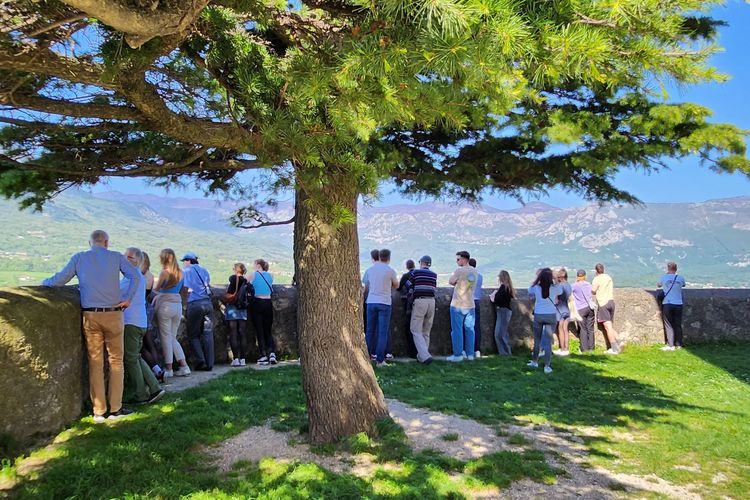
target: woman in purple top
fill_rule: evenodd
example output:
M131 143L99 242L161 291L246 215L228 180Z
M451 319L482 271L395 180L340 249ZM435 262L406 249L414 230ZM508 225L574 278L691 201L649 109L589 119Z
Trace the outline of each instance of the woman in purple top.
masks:
M593 299L592 292L592 286L586 279L586 271L580 268L577 272L576 282L572 285L572 291L576 309L581 319L579 326L580 348L581 352L593 351L595 346L595 335L594 324L596 307L596 303Z

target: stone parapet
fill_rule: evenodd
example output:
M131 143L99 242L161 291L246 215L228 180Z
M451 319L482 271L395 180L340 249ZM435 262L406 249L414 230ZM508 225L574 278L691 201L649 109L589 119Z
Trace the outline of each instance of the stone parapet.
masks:
M87 391L84 350L78 294L75 286L53 289L41 287L0 288L0 393L4 397L0 409L0 433L22 440L34 435L55 432L80 416ZM686 344L697 343L750 340L750 331L745 322L750 313L750 289L700 289L685 291L685 306L683 320ZM645 345L662 343L664 337L660 314L653 292L640 289L616 289L615 294L616 307L615 326L627 343ZM298 357L296 324L297 290L289 286L274 286L274 319L273 332L279 356ZM431 337L432 354L448 354L451 346L449 308L452 288L439 288L436 299L436 314ZM510 331L513 346L530 345L532 303L524 290L514 303ZM405 356L407 327L403 302L394 291L391 327L393 352L397 356ZM214 288L216 363L226 363L230 359L227 330L218 300L224 289ZM482 350L486 353L495 352L493 333L495 317L494 309L488 298L491 289L484 289L481 305ZM256 353L253 327L248 325L251 346L250 361ZM189 349L182 332L180 338L189 356ZM597 342L602 346L603 338L598 333Z

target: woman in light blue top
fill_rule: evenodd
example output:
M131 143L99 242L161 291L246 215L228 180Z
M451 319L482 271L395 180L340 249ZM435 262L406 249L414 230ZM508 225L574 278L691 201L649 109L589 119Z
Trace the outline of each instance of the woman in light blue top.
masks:
M275 344L272 335L273 314L272 297L273 276L268 272L269 266L268 262L262 259L254 261L255 270L248 278L255 291L255 296L250 306L250 314L256 333L260 357L257 364L265 365L278 363L275 352Z
M568 275L565 268L561 268L556 275L556 282L561 291L557 305L557 310L560 315L557 326L557 334L559 346L559 350L555 352L556 355L565 356L569 355L569 325L570 313L568 301L572 294L572 288L568 281Z
M160 259L162 270L154 285L153 292L157 292L153 300L165 363L165 368L164 378L190 375L190 370L186 363L184 351L177 339L177 335L182 317L182 300L186 292L183 273L177 264L175 254L172 249L165 249L160 252ZM176 358L180 368L173 372L173 361Z
M553 284L554 280L553 271L549 268L540 269L536 279L528 289L528 293L535 298L533 327L534 335L534 344L532 358L527 365L534 368L538 367L538 361L540 349L544 350L544 359L545 363L544 372L547 374L552 372L551 364L552 340L557 324L559 315L557 309L557 303L561 290L558 286Z

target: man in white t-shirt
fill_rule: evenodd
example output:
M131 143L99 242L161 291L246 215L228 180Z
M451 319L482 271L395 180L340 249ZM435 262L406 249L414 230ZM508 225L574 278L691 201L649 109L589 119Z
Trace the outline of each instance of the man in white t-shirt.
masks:
M386 366L385 357L390 331L390 323L392 303L391 294L392 290L398 288L399 282L395 270L389 266L391 254L389 249L381 249L379 253L379 260L366 270L363 280L367 290L366 308L367 312L367 322L366 341L371 358L377 362L377 367Z
M455 287L450 305L451 332L453 355L448 357L446 361L457 362L463 361L464 357L470 360L475 360L475 312L474 291L476 287L478 277L476 269L469 265L470 254L466 251L460 251L456 253L458 267L449 279L449 283Z
M665 294L662 304L662 315L667 344L661 349L665 351L672 351L683 346L682 314L683 304L683 295L682 291L686 284L684 277L677 274L677 265L674 261L667 264L667 273L660 280L656 286L664 290Z

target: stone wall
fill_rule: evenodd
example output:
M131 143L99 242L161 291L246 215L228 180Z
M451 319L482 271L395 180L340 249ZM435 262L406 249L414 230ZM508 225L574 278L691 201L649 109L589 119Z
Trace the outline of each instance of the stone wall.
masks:
M80 416L87 390L84 371L85 361L78 296L75 287L52 289L42 287L0 288L0 393L3 399L0 409L0 434L7 434L21 440L36 434L55 432ZM750 331L744 321L750 314L750 290L711 289L685 291L684 329L687 343L750 340ZM663 342L663 331L659 311L653 292L639 289L616 289L615 327L629 344L655 344ZM294 287L274 286L274 321L273 334L277 344L277 353L283 357L297 357L296 306L298 293ZM435 354L448 354L450 349L449 305L452 289L442 288L438 290L436 315L431 338L431 351ZM510 329L513 345L518 346L530 344L532 305L525 292L519 292L519 298L514 304ZM397 356L405 355L407 330L402 302L395 292L392 324L392 349ZM481 308L482 350L487 354L495 351L493 336L494 311L487 297L491 290L485 288ZM230 360L227 331L216 299L214 316L217 363L226 363ZM250 360L256 354L252 327L248 325L251 349ZM215 289L215 297L219 297L224 290ZM597 342L602 346L603 340L600 333ZM182 334L181 340L189 353Z

